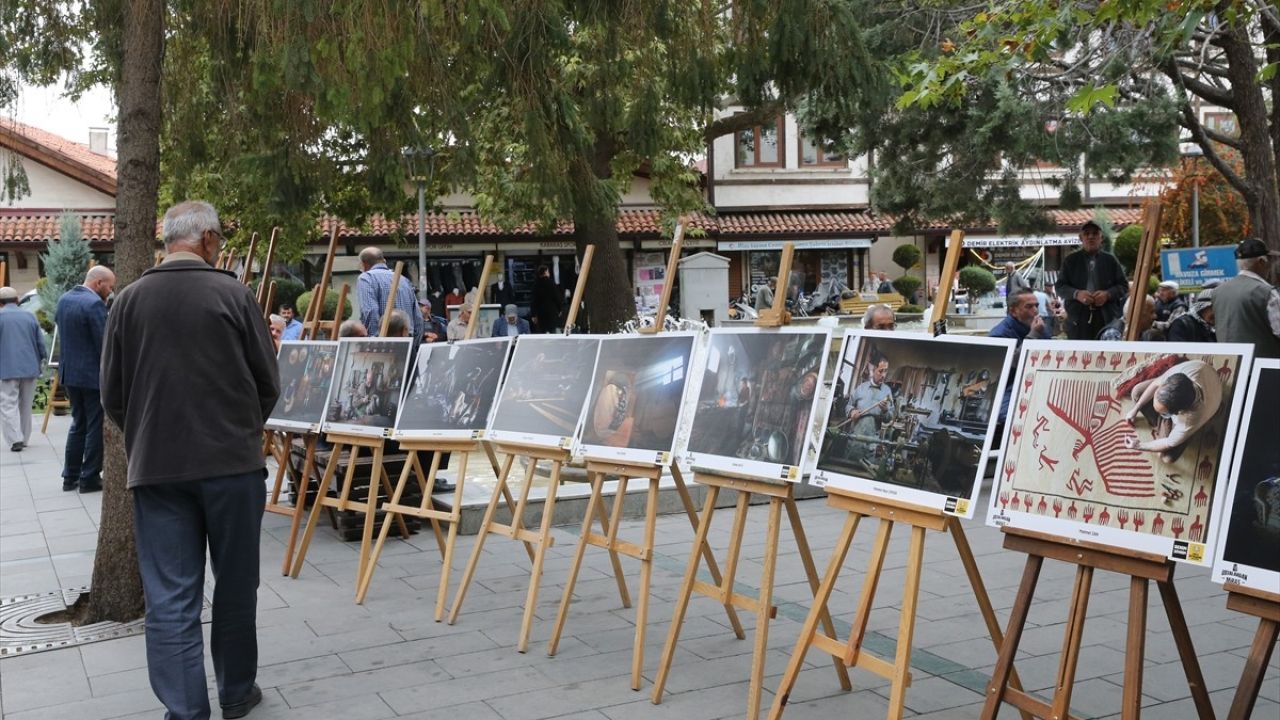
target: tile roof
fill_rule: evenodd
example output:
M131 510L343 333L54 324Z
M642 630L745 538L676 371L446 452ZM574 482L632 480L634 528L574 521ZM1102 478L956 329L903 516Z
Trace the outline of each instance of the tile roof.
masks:
M885 235L892 229L892 218L861 210L831 211L765 211L708 215L699 213L690 216L690 227L702 230L708 238L736 239L785 236L812 237ZM524 225L507 232L473 212L432 214L427 217L426 234L430 237L482 241L496 241L513 238L568 237L573 233L573 223L561 222L549 235L539 233L534 225ZM336 225L340 239L369 239L416 236L417 215L405 214L398 225L394 219L379 215L372 217L365 227L352 226L332 216L322 217L314 243L323 244ZM19 210L0 210L0 242L40 244L57 237L59 216L55 213L25 213ZM620 211L617 225L620 235L626 238L656 238L665 235L659 211L652 209ZM113 241L114 231L111 214L86 214L81 216L85 238L97 244ZM1093 210L1052 210L1048 211L1061 231L1073 230L1093 217ZM1113 223L1121 226L1141 221L1141 209L1112 207L1109 211ZM966 228L972 232L989 233L997 229L993 226ZM947 230L951 227L939 222L924 230Z
M77 178L101 191L114 195L116 190L116 158L92 152L87 144L75 142L58 135L18 121L8 117L0 117L0 146L6 147L62 172L80 170Z

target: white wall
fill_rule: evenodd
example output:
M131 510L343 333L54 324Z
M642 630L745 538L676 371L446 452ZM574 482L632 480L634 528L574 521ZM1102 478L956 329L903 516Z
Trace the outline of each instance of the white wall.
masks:
M115 198L92 188L79 181L57 172L28 158L19 156L28 179L31 194L17 200L10 207L16 208L69 209L101 210L115 208Z

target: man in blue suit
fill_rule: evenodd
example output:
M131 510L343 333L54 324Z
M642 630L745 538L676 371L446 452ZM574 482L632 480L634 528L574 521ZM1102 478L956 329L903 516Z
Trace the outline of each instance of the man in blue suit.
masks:
M116 281L114 273L106 267L95 266L89 269L83 284L76 286L62 296L58 302L55 316L61 346L59 383L65 390L71 403L72 423L66 442L62 490L84 493L100 491L103 450L99 371L107 313L106 299L113 292Z
M527 320L518 317L517 308L514 304L507 304L504 310L504 316L496 319L492 328L491 337L497 337L516 336L530 333L531 329Z

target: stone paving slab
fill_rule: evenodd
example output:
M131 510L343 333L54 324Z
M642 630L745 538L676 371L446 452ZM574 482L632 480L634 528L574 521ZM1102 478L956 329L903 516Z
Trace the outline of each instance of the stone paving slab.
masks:
M259 614L261 706L249 716L261 720L381 720L388 717L421 720L713 720L744 716L754 616L740 613L748 639L734 639L722 606L705 597L692 598L662 705L652 705L649 695L694 534L680 513L659 519L641 692L628 688L636 608L622 608L606 553L588 549L557 657L547 657L547 641L554 624L580 524L558 527L545 566L529 651L514 650L529 578L528 557L515 542L489 537L457 625L433 622L434 603L440 580L439 554L429 533L389 540L365 605L353 603L358 543L343 543L325 523L318 529L301 575L297 580L279 575L289 518L269 514L264 520ZM101 496L60 492L60 458L69 418L54 417L48 436L36 435L30 448L19 455L0 447L0 596L88 584L95 547ZM927 544L906 717L938 719L976 718L995 657L952 542L938 535ZM0 714L7 720L160 718L164 713L148 687L143 637L130 637L0 660ZM1227 612L1223 591L1209 582L1206 571L1183 567L1177 582L1216 710L1224 715L1249 648L1257 620ZM1115 717L1121 697L1127 606L1126 578L1097 573L1072 708L1083 717ZM812 651L803 666L784 718L883 717L888 703L888 681L862 671L852 670L853 692L840 692L828 657ZM1074 568L1046 563L1016 665L1027 687L1044 690L1054 682ZM768 708L808 610L811 591L788 530L783 528L775 590L778 619L771 624L762 704ZM1157 593L1152 593L1142 701L1148 717L1173 720L1196 717ZM1014 600L1025 557L1001 550L1001 534L975 521L963 523L1002 625ZM892 539L864 647L875 655L893 654L906 558L906 532ZM874 531L861 529L831 601L839 635L848 633ZM843 517L818 499L799 504L819 572L823 571ZM762 565L765 507L752 508L738 579L740 592L754 594ZM1254 717L1280 717L1280 659L1278 654L1269 668ZM475 540L461 537L450 580L450 601ZM731 513L721 511L709 539L722 554ZM636 562L622 559L634 605L639 582ZM622 535L639 538L641 525L629 520Z

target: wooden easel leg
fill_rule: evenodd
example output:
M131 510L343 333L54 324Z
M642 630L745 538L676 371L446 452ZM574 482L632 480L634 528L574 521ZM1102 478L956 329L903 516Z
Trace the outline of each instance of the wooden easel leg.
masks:
M552 525L557 491L560 482L561 460L553 460L551 475L543 508L538 542L525 605L520 636L517 647L518 652L523 653L527 651L529 637L541 579L542 568L550 541L550 529ZM530 477L523 492L527 495L528 485L532 484ZM525 496L522 495L521 505L524 505Z
M995 720L1004 699L1004 693L1012 672L1014 661L1043 563L1043 556L1028 555L1009 621L988 688L985 703L980 716L983 720Z
M896 646L894 667L887 718L891 720L901 718L904 710L907 682L910 675L910 661L916 616L916 608L923 563L924 544L926 528L918 526L912 526L902 603L900 613L900 622Z
M1095 568L1085 565L1077 567L1076 579L1072 597L1072 606L1067 619L1066 628L1052 707L1054 717L1063 718L1068 716L1087 610L1092 577Z
M631 688L635 691L641 687L648 613L651 589L653 551L656 531L656 517L658 509L659 479L651 478L646 503L646 515L643 545L643 555L640 559L641 567L639 598L636 616L636 628L633 646ZM614 521L614 533L618 522Z
M755 635L748 693L747 718L758 718L759 714L768 646L768 633L772 607L772 597L776 566L783 500L776 497L770 500L762 574L757 602Z
M461 517L463 490L468 454L462 454L461 464L455 482L453 510L450 515L449 528L445 542L440 581L437 595L434 622L440 622L443 618L452 564ZM437 451L432 463L439 463L439 455ZM437 470L433 470L433 477Z
M703 510L698 524L682 584L677 597L672 620L670 624L662 655L659 661L654 687L651 697L652 704L660 704L668 674L673 660L676 645L691 596L703 547L706 543L719 492L719 486L708 486Z
M383 465L379 464L374 467L373 473L378 478L382 491L386 493L388 498L392 495L393 489L389 479L389 475ZM406 540L411 536L405 520L401 514L397 513L393 513L401 538ZM373 494L373 500L376 504L378 497L376 490ZM377 506L370 508L370 514L374 515ZM439 533L437 527L437 538L439 541Z
M865 634L883 566L894 521L881 519L878 525L875 540L871 550L858 605L852 622L852 626L843 661L844 666L852 666L856 663Z
M441 454L439 451L434 451L430 474L424 472L420 461L419 452L411 452L406 462L412 460L422 498L422 508L428 510L431 506L430 499L438 471ZM443 559L445 552L445 541L440 530L439 522L432 516L430 522L437 545ZM465 474L465 463L466 453L463 454L461 475Z
M610 557L623 608L631 608L631 601L618 553L614 550L616 542L622 515L628 479L623 477L618 480L612 514L607 514L604 499L596 505L596 510L602 529L602 533L607 539L607 550Z
M1214 718L1214 711L1182 609L1175 585L1171 582L1156 582L1180 658L1192 697L1201 718Z
M270 493L267 501L269 506L278 505L287 468L288 453L294 434L286 432L267 431L270 442L270 452L277 462L277 468Z
M361 576L357 587L356 604L363 604L366 595L382 551L389 535L390 527L394 513L387 509L376 541L374 545L364 572ZM391 494L390 505L398 505L412 473L417 463L417 451L409 451L409 456L404 464L403 468L394 490Z
M842 529L834 545L832 555L820 585L815 592L814 601L803 625L787 667L784 672L768 715L768 720L778 720L789 699L789 696L804 662L808 649L812 646L818 625L826 609L856 532L861 516L855 513L848 513ZM828 637L835 638L834 631L829 631Z
M296 579L305 560L328 489L336 474L339 456L342 448L342 443L335 443L325 470L317 491L317 497L307 523L297 555L294 561L290 576Z
M285 575L289 575L301 522L306 506L306 498L310 487L315 457L317 435L308 435L305 441L306 445L306 453L299 479L299 485L297 491L297 497L291 518L289 534L287 539L281 572ZM314 506L318 508L320 504L318 495Z
M789 496L784 503L802 564L812 592L816 597L820 582L810 548L794 498ZM846 666L833 656L832 660L840 687L848 692L852 687ZM827 637L835 637L836 633L834 624L827 606L824 602L821 606L820 620Z
M697 531L699 520L692 499L677 464L671 464L671 471L682 505L692 528ZM714 584L720 585L722 581L719 565L709 545L704 540L700 549L710 575ZM745 633L738 617L736 608L730 604L725 604L726 616L737 639L745 639Z
M510 492L510 489L504 484L500 484L502 497L505 506L510 513L515 517L517 504ZM534 561L534 549L531 543L527 541L522 541L530 562Z
M1254 708L1280 629L1280 622L1266 618L1261 618L1239 683L1228 716L1228 720L1248 720L1252 717Z
M1004 637L984 582L978 568L962 524L958 518L953 516L948 518L948 531L952 537L974 594L978 606L997 654L1000 652ZM1023 690L1015 667L1010 673L1009 686L1016 690ZM1019 710L1022 720L1033 720L1032 714L1024 710Z
M471 555L469 559L447 620L450 625L455 623L468 588L473 578L486 539L492 525L498 502L506 493L506 484L514 459L513 455L508 454L504 460L497 482L479 528Z
M1130 587L1123 690L1122 695L1122 720L1137 720L1141 713L1143 670L1147 617L1148 579L1132 576L1130 580Z
M369 561L369 555L372 545L372 538L378 502L380 483L384 480L382 470L383 446L379 445L374 448L373 464L371 468L367 495L366 508L356 578L358 587L366 571ZM388 519L392 518L392 513L387 515Z
M50 418L53 413L56 393L58 388L58 372L54 372L51 381L41 427L41 433L47 435L47 430Z
M548 645L548 657L556 654L581 565L589 539L597 505L601 502L602 486L605 477L599 473L593 473L590 478L591 490L580 534L570 566L556 621Z

